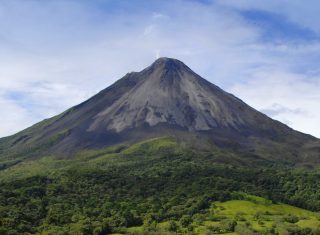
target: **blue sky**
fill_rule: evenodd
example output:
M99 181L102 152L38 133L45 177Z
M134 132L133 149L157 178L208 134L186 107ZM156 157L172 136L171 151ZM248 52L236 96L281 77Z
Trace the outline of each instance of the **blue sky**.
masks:
M287 124L295 129L320 137L320 69L318 63L320 56L320 19L318 15L320 4L317 0L304 1L300 0L270 0L266 1L246 0L89 0L0 0L0 106L3 111L0 117L0 136L10 135L39 121L57 114L74 105L83 101L114 82L130 71L139 71L150 64L159 56L173 57L181 60L206 79L241 98L248 104L274 118Z

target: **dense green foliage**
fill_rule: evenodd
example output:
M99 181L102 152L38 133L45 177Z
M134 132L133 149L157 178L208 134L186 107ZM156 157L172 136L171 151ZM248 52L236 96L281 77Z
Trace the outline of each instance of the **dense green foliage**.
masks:
M224 202L233 199L248 200L244 194L234 192L244 192L270 199L274 202L281 202L316 211L320 209L320 185L314 184L320 180L320 173L294 169L280 170L271 163L262 159L255 160L250 156L246 157L239 154L217 150L210 152L200 152L192 151L169 138L160 138L128 147L122 146L96 151L83 151L70 160L58 160L52 157L23 162L0 172L0 234L106 234L119 232L126 233L126 228L139 226L143 228L139 233L151 234L157 232L157 224L166 223L168 233L196 233L196 221L204 222L209 215L213 217L212 206L218 201ZM249 229L239 226L239 221L233 218L219 219L219 232L230 232L236 229ZM297 223L299 218L289 214L283 216L284 223ZM293 227L296 231L286 231L290 234L311 234L312 230L308 231Z

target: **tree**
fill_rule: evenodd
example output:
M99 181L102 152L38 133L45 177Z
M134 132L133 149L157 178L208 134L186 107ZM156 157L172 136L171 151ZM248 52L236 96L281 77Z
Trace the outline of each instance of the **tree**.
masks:
M177 232L178 230L178 226L176 222L171 220L170 222L169 220L169 225L168 230L172 232Z
M187 215L183 215L180 220L180 223L182 227L186 227L190 224L192 223L192 219L191 216Z

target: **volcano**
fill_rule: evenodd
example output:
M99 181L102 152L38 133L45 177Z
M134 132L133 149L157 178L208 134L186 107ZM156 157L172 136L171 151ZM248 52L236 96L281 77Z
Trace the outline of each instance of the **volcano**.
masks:
M72 157L74 153L84 149L96 149L119 144L130 144L156 137L170 136L195 148L204 149L217 148L225 148L252 154L257 157L279 161L286 161L292 164L313 164L319 162L320 154L318 140L311 136L298 132L279 122L274 120L252 108L236 97L228 93L199 76L181 61L169 58L159 58L153 64L141 71L129 73L112 85L86 101L53 118L45 120L17 134L0 140L0 154L6 158L15 159L30 157L38 157L48 154L64 158Z

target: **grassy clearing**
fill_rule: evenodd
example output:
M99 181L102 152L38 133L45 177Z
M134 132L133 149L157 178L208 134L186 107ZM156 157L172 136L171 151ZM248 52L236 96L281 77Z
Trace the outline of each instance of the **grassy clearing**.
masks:
M221 227L221 222L227 220L234 221L238 224L235 227L235 234L242 234L240 228L245 228L253 234L289 234L287 230L300 230L305 228L309 228L313 230L318 230L320 227L319 214L285 204L273 204L268 200L259 197L248 195L246 200L233 200L225 202L221 202L213 203L208 214L210 221L205 221L204 226L199 226L199 234L208 234L207 230L216 231Z
M200 216L201 220L194 220L187 226L183 226L181 221L172 221L177 225L176 229L170 228L170 222L162 222L154 225L151 229L146 225L128 228L123 234L193 234L197 235L220 234L230 235L257 234L278 234L282 235L291 234L318 234L320 226L319 214L285 204L274 204L269 200L251 195L242 194L247 199L241 200L232 200L225 202L213 202L208 212Z
M165 152L166 150L172 152L178 152L180 149L180 147L174 138L168 137L162 137L160 138L156 138L141 142L133 145L123 151L122 153L128 155L132 155L132 156L148 154L149 155L156 154L160 152Z

